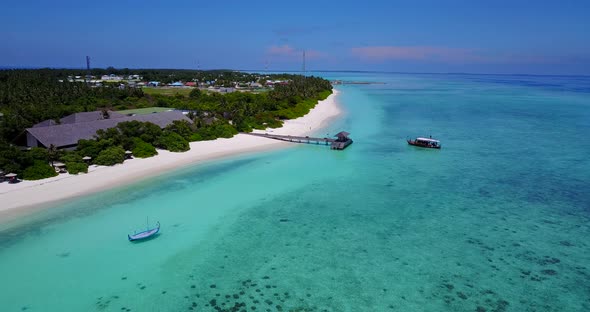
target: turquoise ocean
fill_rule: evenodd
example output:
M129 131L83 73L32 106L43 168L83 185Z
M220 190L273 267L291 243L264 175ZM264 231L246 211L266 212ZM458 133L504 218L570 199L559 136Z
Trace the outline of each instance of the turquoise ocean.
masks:
M382 82L378 84L336 86L345 115L315 134L322 137L346 130L356 142L344 151L333 151L322 145L296 145L284 150L247 155L184 168L139 183L74 200L0 226L0 311L473 311L590 311L590 77L355 73L315 73L330 79ZM135 244L127 241L127 234L146 227L146 216L152 225L158 220L162 226L161 234L153 240ZM442 150L429 150L408 146L405 138L430 135L441 140Z

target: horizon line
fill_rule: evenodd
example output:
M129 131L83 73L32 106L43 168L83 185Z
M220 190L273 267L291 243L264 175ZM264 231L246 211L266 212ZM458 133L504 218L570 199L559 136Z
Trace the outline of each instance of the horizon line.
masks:
M462 72L423 72L401 71L389 71L367 70L327 70L311 69L305 71L305 73L313 72L366 73L400 74L417 74L440 75L487 75L510 76L544 76L579 77L590 77L590 73L586 74L539 74L517 73L484 73ZM129 67L125 67L117 68L113 66L108 66L106 67L95 67L90 69L107 69L108 67L112 67L118 70L126 69L135 70L175 70L198 71L229 71L250 72L265 73L263 72L282 73L304 73L302 70L284 70L278 69L274 70L264 69L241 69L219 68L204 69L184 68L178 68L156 67L151 68L147 67L137 67L133 68ZM0 71L5 70L32 69L30 70L41 69L50 69L57 70L61 69L66 70L81 70L86 71L86 68L80 67L61 67L39 66L0 66Z

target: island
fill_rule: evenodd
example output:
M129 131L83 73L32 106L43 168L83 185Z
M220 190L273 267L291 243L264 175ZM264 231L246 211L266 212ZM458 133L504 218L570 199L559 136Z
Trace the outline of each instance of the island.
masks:
M112 166L132 157L143 158L154 156L160 151L183 152L190 149L190 143L232 137L241 132L248 133L255 129L278 128L287 120L306 115L318 102L327 98L333 92L330 81L317 77L288 74L265 74L223 70L207 71L187 70L140 69L136 70L108 68L87 71L67 69L5 70L0 71L0 167L2 178L11 174L10 182L44 179L63 173L75 174L88 172L88 165Z

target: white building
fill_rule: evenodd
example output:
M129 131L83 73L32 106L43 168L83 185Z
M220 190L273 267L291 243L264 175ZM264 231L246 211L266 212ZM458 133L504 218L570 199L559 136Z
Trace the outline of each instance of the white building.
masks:
M117 76L113 74L109 74L111 75L103 75L101 78L101 80L106 81L119 81L123 80L123 77Z

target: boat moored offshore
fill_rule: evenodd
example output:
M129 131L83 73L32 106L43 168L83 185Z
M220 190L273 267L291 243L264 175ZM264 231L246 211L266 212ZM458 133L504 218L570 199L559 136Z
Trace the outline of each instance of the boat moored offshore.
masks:
M435 139L419 137L413 140L409 139L408 138L407 143L410 145L426 148L429 148L440 149L441 147L440 141Z
M132 234L128 234L128 239L129 241L133 241L146 240L146 239L154 237L159 232L160 228L160 224L161 223L157 222L157 226L154 228L149 229L149 224L146 230L138 233Z

